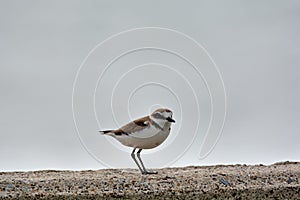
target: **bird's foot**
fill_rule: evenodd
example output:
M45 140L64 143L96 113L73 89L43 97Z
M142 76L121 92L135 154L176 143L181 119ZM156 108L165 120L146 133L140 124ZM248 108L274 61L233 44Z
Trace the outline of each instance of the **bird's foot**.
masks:
M154 174L158 174L158 172L154 171L143 171L142 174L147 175Z

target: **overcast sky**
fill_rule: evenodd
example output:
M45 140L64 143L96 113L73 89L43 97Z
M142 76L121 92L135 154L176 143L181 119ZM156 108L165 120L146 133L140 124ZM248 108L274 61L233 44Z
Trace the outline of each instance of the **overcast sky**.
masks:
M174 117L177 122L165 143L156 150L144 151L145 165L154 167L242 163L251 164L261 163L266 164L289 160L300 161L300 104L300 67L300 1L292 1L190 1L189 3L169 1L126 1L37 1L0 1L0 171L47 169L98 169L107 166L116 167L135 167L129 153L132 149L123 147L112 140L97 134L99 128L112 129L124 124L129 120L146 115L158 106L167 106L174 110ZM222 82L213 63L209 58L204 49L199 49L188 39L181 34L168 32L167 29L176 30L191 37L205 48L217 66L226 88L227 104L227 112L224 129L215 147L205 158L199 158L206 130L213 113L216 130L220 128L221 120L224 113ZM124 56L111 65L102 78L98 78L110 59L136 47L143 47L147 45L167 47L168 52L152 49L134 52ZM87 58L94 47L111 36L127 30L143 27L162 27L162 31L149 30L133 32L114 38L100 46ZM203 78L181 57L169 52L174 49L192 60L204 76ZM75 86L74 113L77 130L73 119L72 104L72 94L74 81L80 66L82 67ZM219 132L212 130L208 136L211 141L206 142L207 148L213 147ZM215 110L213 110L209 93L206 86L206 80L211 93ZM86 57L86 62L81 65Z

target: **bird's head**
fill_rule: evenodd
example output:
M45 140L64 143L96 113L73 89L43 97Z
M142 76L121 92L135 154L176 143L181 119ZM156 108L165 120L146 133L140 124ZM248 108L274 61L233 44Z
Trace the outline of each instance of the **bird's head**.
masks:
M161 108L156 110L150 115L150 117L151 119L157 122L164 123L166 122L175 123L175 121L172 117L173 114L171 110L165 108Z

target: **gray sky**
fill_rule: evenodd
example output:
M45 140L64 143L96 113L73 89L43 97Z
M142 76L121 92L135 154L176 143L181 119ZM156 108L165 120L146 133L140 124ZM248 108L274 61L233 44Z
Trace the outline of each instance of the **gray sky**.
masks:
M197 158L210 114L209 99L202 79L197 79L187 66L183 70L184 64L181 60L161 52L153 51L136 52L115 63L113 71L108 71L103 80L107 86L103 87L99 85L95 95L96 103L96 112L103 128L117 128L117 124L123 124L131 117L126 113L128 109L132 118L147 115L156 104L170 106L174 111L174 117L178 122L174 127L173 134L160 149L143 153L146 165L158 167L166 164L169 155L177 157L192 139L197 113L195 107L199 104L201 117L200 128L196 140L173 166L239 163L261 163L268 164L279 161L292 160L300 160L299 142L300 138L300 92L299 88L300 40L300 1L192 1L188 3L170 1L158 2L74 1L32 1L0 1L0 8L0 90L1 94L0 103L0 171L46 169L95 169L104 167L90 155L103 158L113 167L135 167L129 155L130 149L121 147L113 141L96 134L97 125L95 116L90 113L86 116L80 114L93 106L91 97L79 92L75 101L81 126L80 133L90 154L81 144L74 125L72 111L72 86L78 69L83 60L96 45L110 36L129 29L140 27L161 27L177 30L190 36L204 46L218 66L226 87L227 103L227 114L225 126L219 141L211 153L204 159ZM101 62L118 51L117 47L127 47L133 44L122 38L107 44L103 55L100 50L89 58L86 69L97 69L95 74L90 70L85 77L79 80L78 91L94 91L96 84L95 78L104 67ZM141 79L172 84L172 89L179 98L182 111L172 92L161 87L146 86L134 93L132 100L128 104L129 94L141 84L136 78L140 73L148 74ZM137 70L127 76L116 87L116 81L127 71L140 64L154 61L170 65L170 69L156 66L162 78L155 75L155 65L146 73ZM182 70L199 95L199 102L194 102L192 92L183 80L172 69ZM172 42L177 39L170 34L169 40L164 40L165 44L175 48L190 48L185 41ZM104 94L111 94L114 85L116 90L112 105L116 121L113 121L112 109L108 106ZM204 54L200 52L204 59L199 59L199 65L210 66ZM153 36L153 43L160 41L160 36ZM199 55L197 51L191 52L191 57ZM183 138L180 146L177 138ZM210 79L209 74L205 78Z

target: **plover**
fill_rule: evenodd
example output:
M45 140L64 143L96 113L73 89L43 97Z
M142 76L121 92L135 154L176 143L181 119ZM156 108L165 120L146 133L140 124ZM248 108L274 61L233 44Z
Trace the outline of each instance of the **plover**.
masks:
M165 108L161 108L154 111L151 115L140 118L133 121L125 125L118 129L114 130L110 130L100 131L101 134L107 135L111 136L117 140L122 144L129 147L133 147L133 152L132 150L131 156L138 167L142 174L155 174L158 172L149 171L146 169L140 156L141 151L144 149L150 149L154 148L158 146L165 141L169 134L171 129L171 123L174 123L175 121L172 117L173 114L171 110ZM136 160L135 153L136 149L138 149L137 154L138 159L140 163Z

